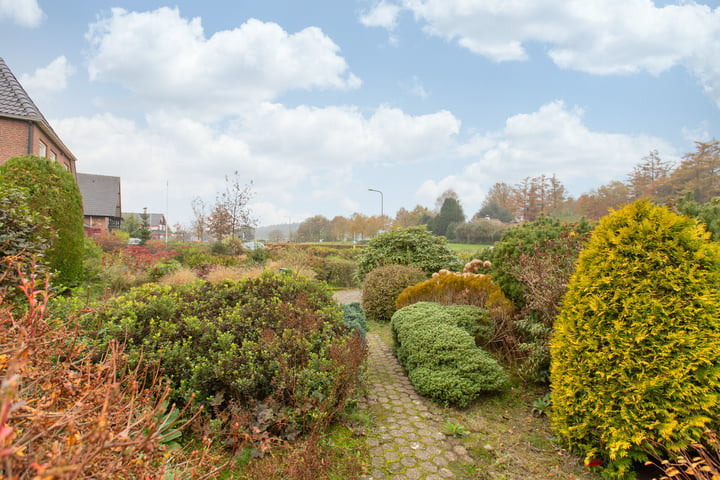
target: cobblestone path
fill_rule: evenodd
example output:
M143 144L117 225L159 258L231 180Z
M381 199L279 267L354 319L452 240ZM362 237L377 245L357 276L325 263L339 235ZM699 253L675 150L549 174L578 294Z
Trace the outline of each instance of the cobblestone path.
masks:
M385 479L405 480L418 479L435 480L457 478L448 467L453 462L470 463L472 460L463 446L455 444L443 434L441 421L426 405L424 399L417 394L391 350L376 333L368 332L367 337L369 348L368 379L368 397L363 407L377 418L375 430L368 432L367 441L372 456L370 473L360 478L364 480Z

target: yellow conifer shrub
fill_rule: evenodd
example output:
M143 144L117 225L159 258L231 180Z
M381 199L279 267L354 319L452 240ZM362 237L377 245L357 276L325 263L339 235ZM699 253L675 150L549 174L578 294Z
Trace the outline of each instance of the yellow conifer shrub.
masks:
M708 425L717 418L720 408L720 245L710 242L703 228L691 220L642 200L618 210L602 219L586 248L582 251L554 327L555 332L551 342L551 390L553 427L561 440L571 449L585 455L586 463L604 463L606 477L633 478L632 462L643 461L659 447L669 452L681 451L700 438Z

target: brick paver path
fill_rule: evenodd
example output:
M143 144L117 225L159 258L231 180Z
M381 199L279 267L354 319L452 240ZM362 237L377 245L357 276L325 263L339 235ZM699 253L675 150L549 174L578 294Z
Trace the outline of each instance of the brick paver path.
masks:
M391 350L376 333L371 332L366 335L369 348L368 371L368 395L364 407L377 417L375 430L368 433L367 440L372 457L370 473L361 480L387 479L404 480L418 479L437 480L456 477L448 467L451 462L472 462L464 447L449 441L443 432L440 419L430 411L423 398L417 394Z

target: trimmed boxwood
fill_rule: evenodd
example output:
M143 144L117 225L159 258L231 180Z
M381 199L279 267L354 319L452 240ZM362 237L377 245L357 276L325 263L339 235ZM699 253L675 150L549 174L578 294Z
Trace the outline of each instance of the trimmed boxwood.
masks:
M367 318L374 321L388 322L397 309L396 300L399 294L409 286L414 285L426 279L425 273L417 267L406 265L385 265L375 269L368 274L363 284L361 299L361 304Z
M717 418L720 402L720 246L710 242L703 228L692 219L676 215L665 208L638 201L602 219L588 245L580 255L576 271L569 284L551 343L551 373L552 423L557 434L571 449L585 455L587 461L597 457L604 458L608 477L633 478L632 462L644 460L658 448L677 453L701 438L704 431Z
M509 379L503 369L491 355L476 346L473 336L461 326L476 330L475 322L467 321L475 316L470 314L471 309L482 310L471 306L445 306L430 302L420 302L398 310L393 316L391 323L394 343L393 350L399 360L408 371L409 378L418 392L438 401L465 407L482 393L504 390L509 384Z

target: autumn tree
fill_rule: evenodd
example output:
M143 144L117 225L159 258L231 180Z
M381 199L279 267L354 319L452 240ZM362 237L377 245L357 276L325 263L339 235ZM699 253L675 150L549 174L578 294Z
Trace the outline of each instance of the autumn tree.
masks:
M338 241L343 241L351 235L350 222L346 217L340 216L335 216L331 221L331 231L333 240Z
M705 203L715 196L720 196L720 144L716 139L709 142L696 142L696 152L686 154L677 169L675 169L667 180L671 190L676 196L688 192L693 192L694 200L699 203Z
M514 191L513 187L504 182L500 182L494 184L488 191L481 206L483 208L493 203L497 205L500 208L512 212L515 208L515 204Z
M225 231L234 239L238 231L246 227L252 227L257 224L257 220L252 217L248 204L253 195L251 188L252 186L252 181L248 184L242 185L238 171L235 171L232 178L225 176L226 184L226 190L216 197L216 204L213 212L214 222L226 221L227 225L221 229ZM217 222L214 227L218 227Z
M404 208L400 208L397 212L392 227L395 228L405 228L422 224L421 220L422 220L424 216L431 216L430 210L426 207L419 205L417 205L411 212Z
M637 199L645 197L650 197L655 198L664 181L669 177L672 170L672 166L669 162L665 161L660 158L657 150L652 150L647 156L643 157L642 161L634 167L628 178L627 183L630 189L632 198Z
M205 237L205 233L208 226L208 220L207 203L199 197L194 197L191 202L191 207L193 212L194 218L192 222L192 229L200 242L204 241Z
M615 209L630 203L632 197L630 187L624 183L619 181L613 181L609 183L580 196L577 201L577 209L579 213L592 221L597 220L607 215L611 208Z
M330 236L332 229L331 221L321 215L316 215L305 220L298 226L297 233L298 240L304 242L308 242L324 240Z
M436 199L435 206L435 211L439 211L442 207L446 199L451 198L457 201L459 200L458 194L452 189L447 189Z

